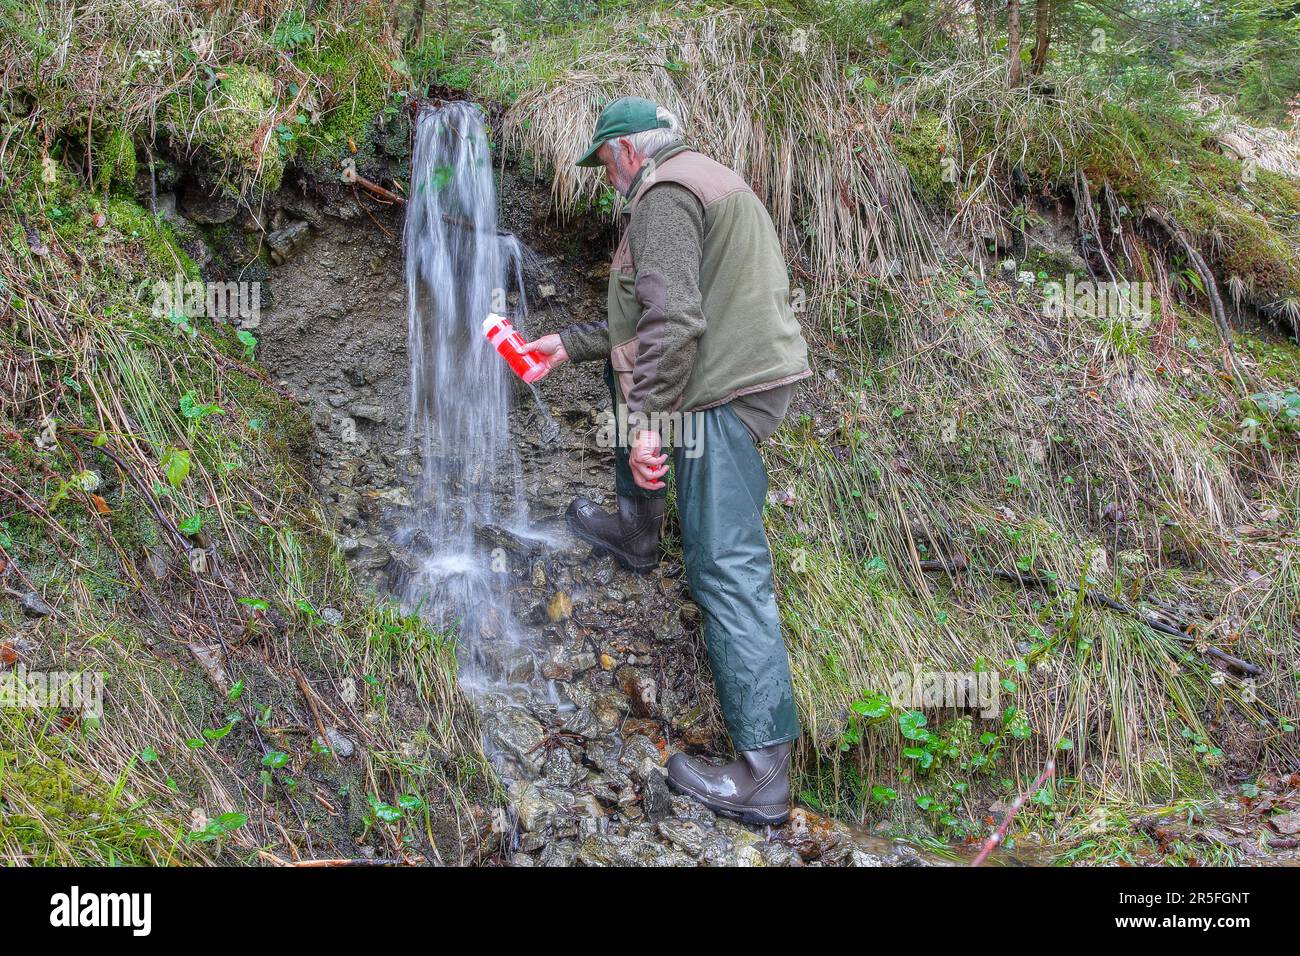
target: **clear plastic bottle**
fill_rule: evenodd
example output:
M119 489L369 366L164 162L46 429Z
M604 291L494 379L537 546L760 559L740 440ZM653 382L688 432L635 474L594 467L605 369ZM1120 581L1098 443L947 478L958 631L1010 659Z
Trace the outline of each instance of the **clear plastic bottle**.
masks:
M546 368L543 357L534 352L524 352L522 347L526 344L523 338L505 317L490 313L483 321L482 328L489 342L507 362L516 375L526 383L531 384L545 372Z

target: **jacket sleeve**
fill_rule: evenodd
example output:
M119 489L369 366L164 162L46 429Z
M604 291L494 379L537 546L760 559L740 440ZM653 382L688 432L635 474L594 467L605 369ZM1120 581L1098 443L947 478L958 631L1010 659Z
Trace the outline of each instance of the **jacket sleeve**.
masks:
M591 322L574 324L558 332L569 360L575 363L607 358L610 352L610 345L607 321L602 320Z
M638 354L633 373L633 384L627 399L629 410L649 415L672 412L685 388L693 368L698 340L706 328L699 283L704 236L704 208L687 188L665 182L643 193L630 225L629 244L636 268L635 291L642 313L637 328Z

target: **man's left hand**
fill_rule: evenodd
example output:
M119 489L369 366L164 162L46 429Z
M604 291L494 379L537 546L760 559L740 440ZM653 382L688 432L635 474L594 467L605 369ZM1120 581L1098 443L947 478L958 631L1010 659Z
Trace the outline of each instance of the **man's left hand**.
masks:
M666 485L662 479L667 473L667 455L661 452L661 437L656 430L641 430L636 434L629 458L634 481L637 486L646 490L660 490Z

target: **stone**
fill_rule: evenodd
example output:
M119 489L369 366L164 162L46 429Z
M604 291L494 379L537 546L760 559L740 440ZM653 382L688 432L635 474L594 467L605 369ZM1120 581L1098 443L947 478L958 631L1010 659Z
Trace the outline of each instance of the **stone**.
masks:
M579 843L575 840L556 840L546 844L542 852L540 860L541 865L549 867L567 867L575 865L579 852Z
M535 832L543 830L552 824L562 809L538 787L532 783L516 781L510 788L510 799L521 828L527 832Z
M783 840L806 861L814 860L836 847L845 841L847 834L836 827L831 821L803 808L796 807L791 813L789 820L784 829Z
M647 818L654 823L667 820L672 816L672 795L668 787L666 775L658 770L645 774L642 790L642 806Z
M352 404L349 409L352 417L377 424L384 424L387 420L387 412L382 406L371 403L362 403L358 402Z
M272 262L278 265L288 260L297 249L306 239L311 226L305 221L299 220L291 223L284 228L268 234L266 240Z
M483 726L485 734L496 747L511 754L522 764L536 772L540 767L541 757L539 748L546 735L540 723L521 707L507 705L485 715Z
M146 554L145 561L147 569L156 581L162 581L167 578L170 570L169 563L165 555L157 549L153 549Z
M658 842L639 837L625 837L608 834L595 834L583 841L578 853L578 863L584 866L611 867L642 866L689 866L695 863L687 854Z
M715 833L698 822L690 820L669 819L658 821L656 828L659 835L695 859L699 859L704 852L706 841Z
M333 727L326 727L326 740L317 737L316 741L319 746L328 746L340 760L349 758L355 753L355 745L353 741Z
M763 856L767 866L775 867L784 866L804 866L804 860L796 851L785 845L777 842L768 841L763 843L757 848Z
M617 670L616 674L620 687L626 695L634 712L641 717L655 717L658 713L658 690L656 681L640 669L626 665Z
M625 740L619 760L623 767L636 772L641 775L643 765L648 763L652 767L662 766L666 758L649 738L641 735L632 735Z
M547 781L561 787L572 788L586 777L587 771L579 764L574 761L568 750L563 747L557 747L549 751L545 759L543 767L543 774Z
M53 608L35 591L29 591L18 595L18 602L25 615L29 617L50 617L54 612Z

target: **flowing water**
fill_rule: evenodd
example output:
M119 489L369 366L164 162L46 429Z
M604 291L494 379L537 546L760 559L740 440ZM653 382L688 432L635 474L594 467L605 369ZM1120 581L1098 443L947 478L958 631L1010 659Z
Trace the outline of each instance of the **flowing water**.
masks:
M439 628L460 634L462 678L467 687L480 689L491 682L492 645L522 643L526 638L509 612L508 577L501 573L502 554L478 542L485 528L522 526L527 522L520 467L512 447L509 426L512 380L507 366L485 340L480 323L489 312L504 312L508 299L518 296L512 319L526 315L522 278L523 248L513 236L498 231L497 202L489 145L479 108L467 103L453 103L421 113L416 130L412 182L404 235L410 372L409 442L424 464L416 490L416 518L404 537L427 542L424 563L408 582L406 600Z

